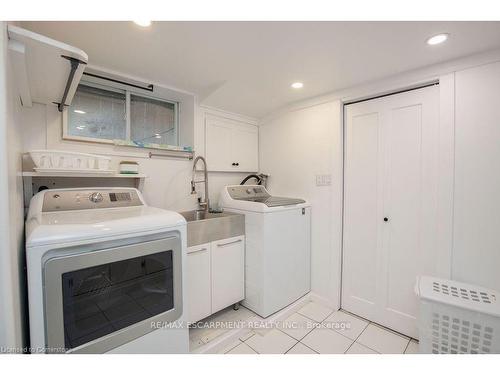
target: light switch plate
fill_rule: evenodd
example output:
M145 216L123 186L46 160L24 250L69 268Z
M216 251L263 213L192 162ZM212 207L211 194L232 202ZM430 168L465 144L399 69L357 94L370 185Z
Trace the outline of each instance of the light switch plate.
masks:
M316 186L330 186L331 184L331 175L329 174L324 174L322 175L316 175Z

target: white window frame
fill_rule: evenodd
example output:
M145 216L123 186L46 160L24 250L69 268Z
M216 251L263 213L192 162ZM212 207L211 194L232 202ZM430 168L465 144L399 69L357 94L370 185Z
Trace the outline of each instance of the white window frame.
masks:
M180 126L179 121L179 102L160 97L153 95L146 94L138 90L124 84L119 84L107 81L103 79L94 79L92 80L82 79L80 83L87 86L98 88L104 90L125 93L125 99L126 141L130 141L131 129L130 115L131 105L131 95L147 98L163 102L169 103L174 105L174 129L176 142L176 146L180 145L179 134L179 130ZM62 113L62 140L68 140L92 143L109 144L114 144L114 140L81 136L69 134L68 129L69 120L68 115L68 110L72 107L70 106L64 109Z

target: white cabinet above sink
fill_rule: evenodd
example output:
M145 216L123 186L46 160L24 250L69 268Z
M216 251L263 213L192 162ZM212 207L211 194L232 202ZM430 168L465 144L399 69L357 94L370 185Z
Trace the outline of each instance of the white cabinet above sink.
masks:
M237 121L226 118L211 115L206 117L205 125L206 139L206 155L209 171L236 172L258 172L258 126Z

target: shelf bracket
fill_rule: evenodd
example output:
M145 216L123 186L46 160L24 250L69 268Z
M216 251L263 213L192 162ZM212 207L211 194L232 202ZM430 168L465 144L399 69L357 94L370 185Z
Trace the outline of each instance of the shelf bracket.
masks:
M70 71L64 92L62 99L60 103L55 103L53 104L57 104L59 112L63 111L65 106L67 106L66 101L69 91L73 82L75 73L78 68L81 64L86 65L86 62L84 62L78 59L69 56L61 55L62 58L67 59L70 63L71 67Z

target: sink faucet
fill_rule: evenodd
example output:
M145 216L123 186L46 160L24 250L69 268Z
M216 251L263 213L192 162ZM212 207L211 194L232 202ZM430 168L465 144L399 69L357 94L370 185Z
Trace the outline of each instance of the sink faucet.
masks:
M196 183L204 183L205 187L205 192L204 201L201 200L201 197L198 198L199 206L204 209L207 213L209 210L208 186L208 181L207 164L205 158L201 156L199 156L194 159L192 172L191 189L191 195L197 194L196 189ZM196 181L195 179L196 175L196 166L199 160L203 161L204 169L204 180L200 180Z

